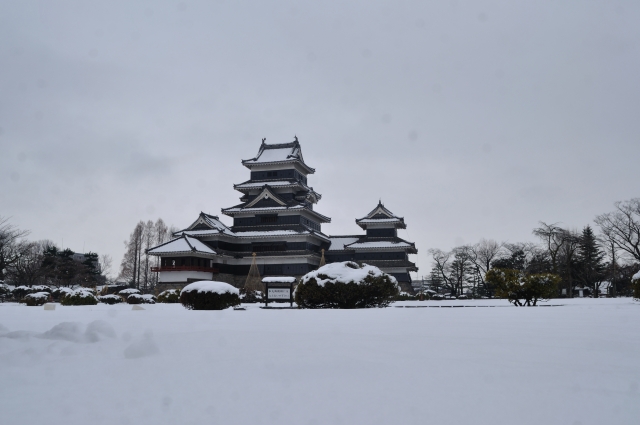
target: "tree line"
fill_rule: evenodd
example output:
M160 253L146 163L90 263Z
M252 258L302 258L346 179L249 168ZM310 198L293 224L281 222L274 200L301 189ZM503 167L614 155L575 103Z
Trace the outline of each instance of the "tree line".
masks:
M565 228L556 223L541 222L531 233L539 239L538 243L527 242L511 243L484 239L476 244L458 246L449 251L434 249L428 250L432 260L432 268L427 279L428 286L434 291L454 296L489 297L497 296L507 298L518 295L514 291L533 286L542 292L531 292L533 298L543 294L543 298L576 296L576 289L595 297L605 293L610 296L630 296L633 290L631 278L640 268L640 197L625 201L615 202L615 210L597 216L594 221L598 228L596 233L589 224L580 231Z
M30 231L20 229L9 222L9 218L0 216L0 280L16 286L22 285L72 286L78 285L87 286L93 286L106 283L107 278L106 274L111 266L111 258L107 255L100 256L92 252L86 253L82 256L75 256L75 252L69 249L62 249L49 240L31 241L26 239Z

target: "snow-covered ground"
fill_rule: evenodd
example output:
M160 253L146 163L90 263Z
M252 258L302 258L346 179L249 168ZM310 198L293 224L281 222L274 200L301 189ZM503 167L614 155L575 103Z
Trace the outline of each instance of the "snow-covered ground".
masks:
M53 311L13 304L0 304L0 372L0 423L10 424L306 424L640 424L640 304L629 299L552 300L558 307L514 308L499 300L471 301L402 302L385 309L349 310L264 310L250 304L245 311L188 311L179 305L144 305L145 311L132 311L131 305L58 307ZM417 305L493 305L497 308L405 308Z

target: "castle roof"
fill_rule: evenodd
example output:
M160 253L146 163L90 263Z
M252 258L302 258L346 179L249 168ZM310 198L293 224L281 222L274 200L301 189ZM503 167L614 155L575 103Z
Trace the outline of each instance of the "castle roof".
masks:
M149 255L156 255L172 253L178 254L189 253L199 253L215 255L217 253L199 240L193 237L184 234L177 238L148 250Z
M357 224L364 229L366 229L368 225L383 224L387 225L392 224L397 228L406 228L406 224L404 222L404 218L397 216L389 210L379 201L378 205L364 217L356 220Z
M255 166L271 164L281 164L296 163L300 164L305 171L309 174L315 173L315 169L312 168L305 164L300 145L296 136L294 141L290 143L278 144L266 144L264 138L257 154L253 159L242 160L242 164L248 168L251 168Z

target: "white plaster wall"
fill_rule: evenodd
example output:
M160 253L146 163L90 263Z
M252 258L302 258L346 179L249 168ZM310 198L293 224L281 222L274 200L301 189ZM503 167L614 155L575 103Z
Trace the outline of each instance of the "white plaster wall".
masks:
M159 283L168 282L185 282L186 284L188 278L192 279L196 279L211 280L213 275L211 272L191 271L173 271L169 272L160 272L159 279Z

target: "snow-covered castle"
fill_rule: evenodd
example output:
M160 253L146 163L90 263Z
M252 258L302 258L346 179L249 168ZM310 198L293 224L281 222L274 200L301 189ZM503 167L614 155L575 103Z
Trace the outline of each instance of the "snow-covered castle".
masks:
M375 265L396 278L404 291L412 292L410 271L417 271L415 264L409 260L408 255L418 253L415 244L397 237L397 229L406 227L403 218L395 215L380 203L369 213L355 222L367 232L363 235L329 236L322 232L321 224L331 222L330 218L314 210L314 206L322 197L307 183L307 176L316 172L304 160L297 137L294 142L283 144L266 144L264 138L256 157L241 161L250 171L250 180L234 185L234 189L242 193L241 203L230 208L222 209L222 213L233 218L233 226L228 227L215 216L203 213L188 227L175 233L175 239L149 250L149 254L160 257L160 265L154 270L159 272L159 289L179 287L197 280L215 280L227 282L237 287L243 286L254 256L261 276L300 276L318 268L323 258L327 263L350 260Z

